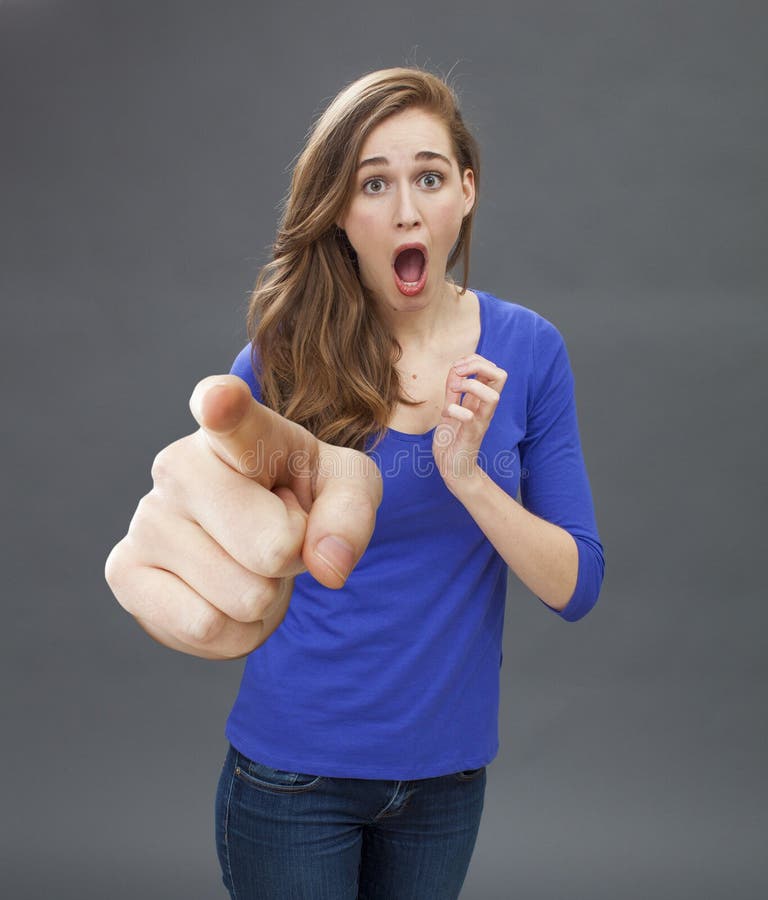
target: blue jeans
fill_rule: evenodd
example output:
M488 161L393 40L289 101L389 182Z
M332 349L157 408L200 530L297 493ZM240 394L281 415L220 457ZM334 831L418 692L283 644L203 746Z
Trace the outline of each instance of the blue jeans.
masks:
M235 900L452 900L459 897L475 845L484 803L487 767L425 779L402 781L328 777L274 769L246 757L230 744L218 784L215 803L217 852L226 888Z

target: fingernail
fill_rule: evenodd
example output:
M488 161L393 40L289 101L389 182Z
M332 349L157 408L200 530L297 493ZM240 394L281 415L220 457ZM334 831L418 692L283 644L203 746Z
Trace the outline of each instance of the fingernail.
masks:
M329 534L320 540L315 549L315 554L325 563L345 582L353 566L355 557L353 548L346 540Z

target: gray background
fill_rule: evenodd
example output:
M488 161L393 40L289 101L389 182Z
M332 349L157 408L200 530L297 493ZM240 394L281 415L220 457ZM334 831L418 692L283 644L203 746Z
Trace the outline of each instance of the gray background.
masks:
M482 182L470 285L532 307L554 322L566 338L576 378L581 434L608 564L600 601L588 618L571 625L550 614L516 579L510 584L502 674L501 751L490 767L483 823L462 898L756 898L766 896L764 572L766 286L767 4L739 2L612 2L411 3L262 3L0 1L1 200L3 425L2 892L7 897L118 898L223 897L213 836L214 791L226 748L224 727L244 662L208 662L155 645L117 604L103 579L104 559L125 532L158 449L196 428L186 402L203 376L226 371L244 341L248 291L267 255L291 165L311 120L344 84L370 69L413 62L450 75L483 150Z

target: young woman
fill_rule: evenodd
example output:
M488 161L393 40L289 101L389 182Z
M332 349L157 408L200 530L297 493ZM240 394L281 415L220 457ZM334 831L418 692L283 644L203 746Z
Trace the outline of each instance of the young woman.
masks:
M154 484L107 563L107 579L120 602L154 638L175 649L218 660L247 656L240 689L225 726L229 745L216 796L216 846L226 887L237 898L458 898L475 844L484 802L486 767L498 752L499 675L507 569L511 568L548 610L571 622L583 617L598 600L605 564L578 435L573 378L563 338L552 323L525 307L467 287L470 240L479 182L478 150L446 82L415 67L372 72L343 89L316 122L296 166L271 261L259 275L248 314L249 338L227 375L202 379L190 399L200 430L160 451L153 467ZM460 259L464 268L461 288L448 274Z

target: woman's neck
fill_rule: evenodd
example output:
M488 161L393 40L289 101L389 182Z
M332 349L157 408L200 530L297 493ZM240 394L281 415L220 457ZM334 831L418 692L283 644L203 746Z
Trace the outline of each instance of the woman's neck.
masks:
M455 286L449 282L444 282L444 289L435 300L422 309L412 310L398 310L384 309L383 317L391 333L406 353L420 353L443 344L447 336L455 330L458 314L458 307L461 301Z

